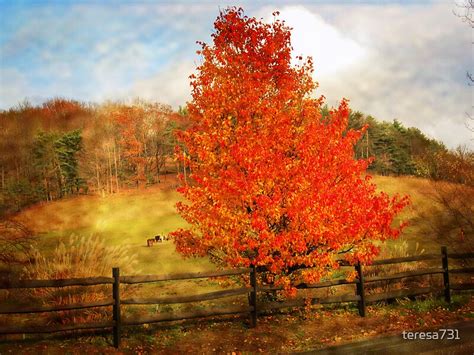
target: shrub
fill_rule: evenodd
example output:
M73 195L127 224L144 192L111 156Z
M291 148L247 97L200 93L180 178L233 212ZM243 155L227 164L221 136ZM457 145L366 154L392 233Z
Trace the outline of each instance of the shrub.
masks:
M440 244L449 245L451 251L458 252L468 252L474 250L474 245L472 241L474 237L474 200L474 185L458 184L449 183L442 181L431 181L431 190L426 195L433 203L433 207L427 215L422 215L427 221L431 229L435 234L436 239Z
M34 261L30 262L24 269L24 279L57 279L111 276L112 267L121 267L121 273L135 273L139 271L133 268L137 262L134 254L130 253L128 249L122 246L109 246L97 235L93 235L87 238L83 236L72 235L66 244L61 242L50 255L45 255L38 250L34 251ZM80 286L57 288L32 289L31 295L41 299L43 305L55 306L73 303L88 303L111 298L112 293L110 284L99 286ZM48 313L50 322L65 324L72 322L98 320L106 313L102 308L93 308L91 309Z
M13 221L7 220L5 221L0 221L0 266L4 267L5 266L9 267L13 264L20 264L28 260L31 249L34 242L34 236L30 230L20 223Z

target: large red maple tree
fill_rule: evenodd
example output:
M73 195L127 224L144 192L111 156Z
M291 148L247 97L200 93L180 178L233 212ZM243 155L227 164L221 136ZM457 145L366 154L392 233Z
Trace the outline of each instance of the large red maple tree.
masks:
M185 255L211 255L227 266L267 266L281 284L290 285L295 279L293 270L310 267L297 275L313 282L338 265L334 260L342 255L351 262L368 262L379 252L376 243L399 235L402 226L392 227L393 218L408 204L408 197L390 197L377 189L365 172L370 161L354 159L354 145L364 132L347 129L349 109L346 99L326 115L320 113L325 97L315 99L310 96L317 85L312 79L312 60L299 57L299 64L291 65L290 29L276 17L271 25L246 16L242 9L227 8L215 20L212 46L198 41L203 60L192 80L192 100L188 105L192 127L178 133L180 145L176 156L184 162L191 174L178 190L184 195L185 201L177 204L178 212L188 222L189 228L173 231L178 251Z

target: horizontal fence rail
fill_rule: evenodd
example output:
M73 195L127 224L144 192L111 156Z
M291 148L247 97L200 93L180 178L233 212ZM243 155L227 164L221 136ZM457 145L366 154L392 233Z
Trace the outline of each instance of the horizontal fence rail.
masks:
M175 312L163 313L159 315L151 316L138 316L128 319L124 319L122 322L123 325L139 325L144 324L161 322L168 321L173 321L198 318L218 316L221 315L246 314L253 311L253 307L245 307L219 308L201 310L197 310L190 312Z
M460 269L453 269L449 270L449 273L456 274L468 273L472 273L474 272L474 268L462 268Z
M37 307L25 306L18 306L14 307L10 306L6 307L4 306L0 306L0 314L11 314L34 313L38 313L59 311L63 311L83 309L111 306L114 304L113 299L87 303L81 303L69 304L53 306L41 306Z
M422 288L417 288L405 290L397 290L384 293L375 294L366 296L366 301L369 303L398 298L402 298L418 296L426 294L435 293L440 293L444 291L437 289L429 287L424 287Z
M151 304L173 304L195 302L211 300L234 296L245 294L248 294L251 290L251 288L240 288L238 289L233 289L206 293L187 296L175 296L155 298L137 298L125 299L120 302L123 304L132 304L136 305Z
M295 287L298 289L310 289L325 288L333 286L341 285L346 284L356 284L360 282L357 280L349 281L345 279L334 279L336 280L327 281L319 283L312 284L302 283L296 285ZM262 286L257 288L258 291L265 292L269 292L281 290L285 289L281 286Z
M451 290L461 291L462 290L474 290L474 283L467 283L469 284L452 285L450 286Z
M313 297L302 299L292 299L281 302L257 302L257 293L270 293L283 290L281 286L257 284L257 274L268 270L264 267L253 267L209 272L130 276L121 276L118 268L112 269L112 277L97 277L51 280L0 280L0 289L14 289L81 286L112 285L112 298L87 303L74 303L62 305L46 306L17 305L13 306L0 305L0 314L18 314L66 311L102 307L112 307L112 319L106 322L51 326L0 327L0 334L16 334L49 333L95 329L112 329L114 347L120 347L121 333L122 326L130 326L153 323L229 315L250 315L250 326L256 326L258 315L277 310L311 305L356 302L361 317L366 315L366 304L399 298L412 297L428 294L444 294L445 302L451 302L451 291L474 290L474 283L451 285L449 276L453 274L474 273L474 267L449 269L448 264L449 259L464 260L474 258L474 253L466 253L448 254L446 247L441 247L441 254L429 254L372 261L371 265L352 265L342 259L338 261L340 266L355 268L358 277L352 281L342 278L313 283L301 283L296 285L296 289L319 289L344 285L355 285L355 294L348 294L326 297ZM121 299L121 284L141 284L158 282L234 276L249 275L250 287L235 288L190 295L182 295L145 298L135 297ZM247 295L249 306L216 307L183 312L165 312L153 315L130 316L122 319L121 310L122 306L157 305L179 304L214 300ZM443 288L425 287L405 289L367 295L365 288L367 284L438 274L443 276ZM374 266L423 261L436 260L441 261L441 267L437 267L377 276L366 276L363 269Z
M88 286L109 284L113 284L114 280L113 278L105 277L91 277L87 278L60 279L52 280L14 280L4 279L0 280L0 289L30 288L62 287L75 286Z
M168 281L185 280L201 278L207 278L229 276L245 274L250 272L251 268L241 268L243 269L228 270L212 272L200 273L187 273L173 274L155 275L133 276L124 276L120 278L120 282L126 284L135 284L153 282Z
M438 254L422 254L424 255L395 258L381 260L377 260L373 261L370 265L382 265L395 264L405 262L421 261L432 260L438 259L439 261L440 255Z
M474 258L474 252L470 252L472 253L465 253L449 254L449 258L456 259L467 259Z
M377 276L365 278L365 282L387 281L390 280L412 277L427 275L436 274L440 274L444 272L443 269L425 269L421 270L413 271L398 273L390 275Z
M359 295L354 295L346 294L346 295L326 297L322 298L312 298L291 300L283 302L269 302L259 306L259 313L266 311L270 311L279 309L288 308L303 307L309 304L313 305L320 304L344 303L349 302L357 302L361 299Z
M30 334L53 333L78 330L101 329L111 328L114 326L114 322L109 321L107 322L89 323L69 325L47 326L35 326L13 327L0 327L0 334Z

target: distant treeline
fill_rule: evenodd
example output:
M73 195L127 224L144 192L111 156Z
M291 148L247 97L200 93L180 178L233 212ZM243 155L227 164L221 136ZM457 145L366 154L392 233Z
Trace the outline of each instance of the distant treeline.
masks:
M111 102L98 105L57 98L36 106L26 102L8 110L0 111L0 216L16 211L35 202L55 200L70 195L90 192L103 194L116 192L125 187L141 187L159 182L167 167L175 172L183 169L173 157L176 143L174 129L187 129L189 122L185 108L175 112L169 106L137 100L131 104ZM450 151L440 142L426 137L418 128L406 128L398 121L382 122L358 112L352 112L349 118L349 128L359 129L367 124L369 128L355 147L354 155L358 158L375 157L369 169L375 173L383 175L412 175L463 183L472 183L473 152L461 149ZM329 110L325 106L322 110L323 118Z
M359 112L351 112L349 119L349 128L359 129L368 124L368 129L356 145L355 154L357 158L375 157L374 162L370 165L369 170L380 175L412 175L437 180L442 180L465 184L471 184L474 167L474 152L464 147L459 147L454 150L448 150L443 143L428 137L417 128L412 127L406 128L397 119L392 122L378 121L374 117L365 115Z
M86 104L71 100L54 99L36 107L26 102L8 110L0 111L0 216L16 211L35 202L59 199L68 195L91 192L104 194L117 192L123 187L138 187L159 182L167 166L176 172L180 167L178 162L172 159L176 142L173 132L176 128L185 129L188 123L184 110L180 113L172 111L171 107L164 105L139 101L129 104L111 102L100 105Z

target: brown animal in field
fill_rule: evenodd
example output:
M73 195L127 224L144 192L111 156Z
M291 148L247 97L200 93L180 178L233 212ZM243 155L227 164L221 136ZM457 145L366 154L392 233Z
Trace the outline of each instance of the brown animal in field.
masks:
M155 236L155 242L158 242L160 243L165 239L160 236L162 235L159 235Z
M147 239L147 246L150 247L154 245L156 241L154 240L156 239Z

